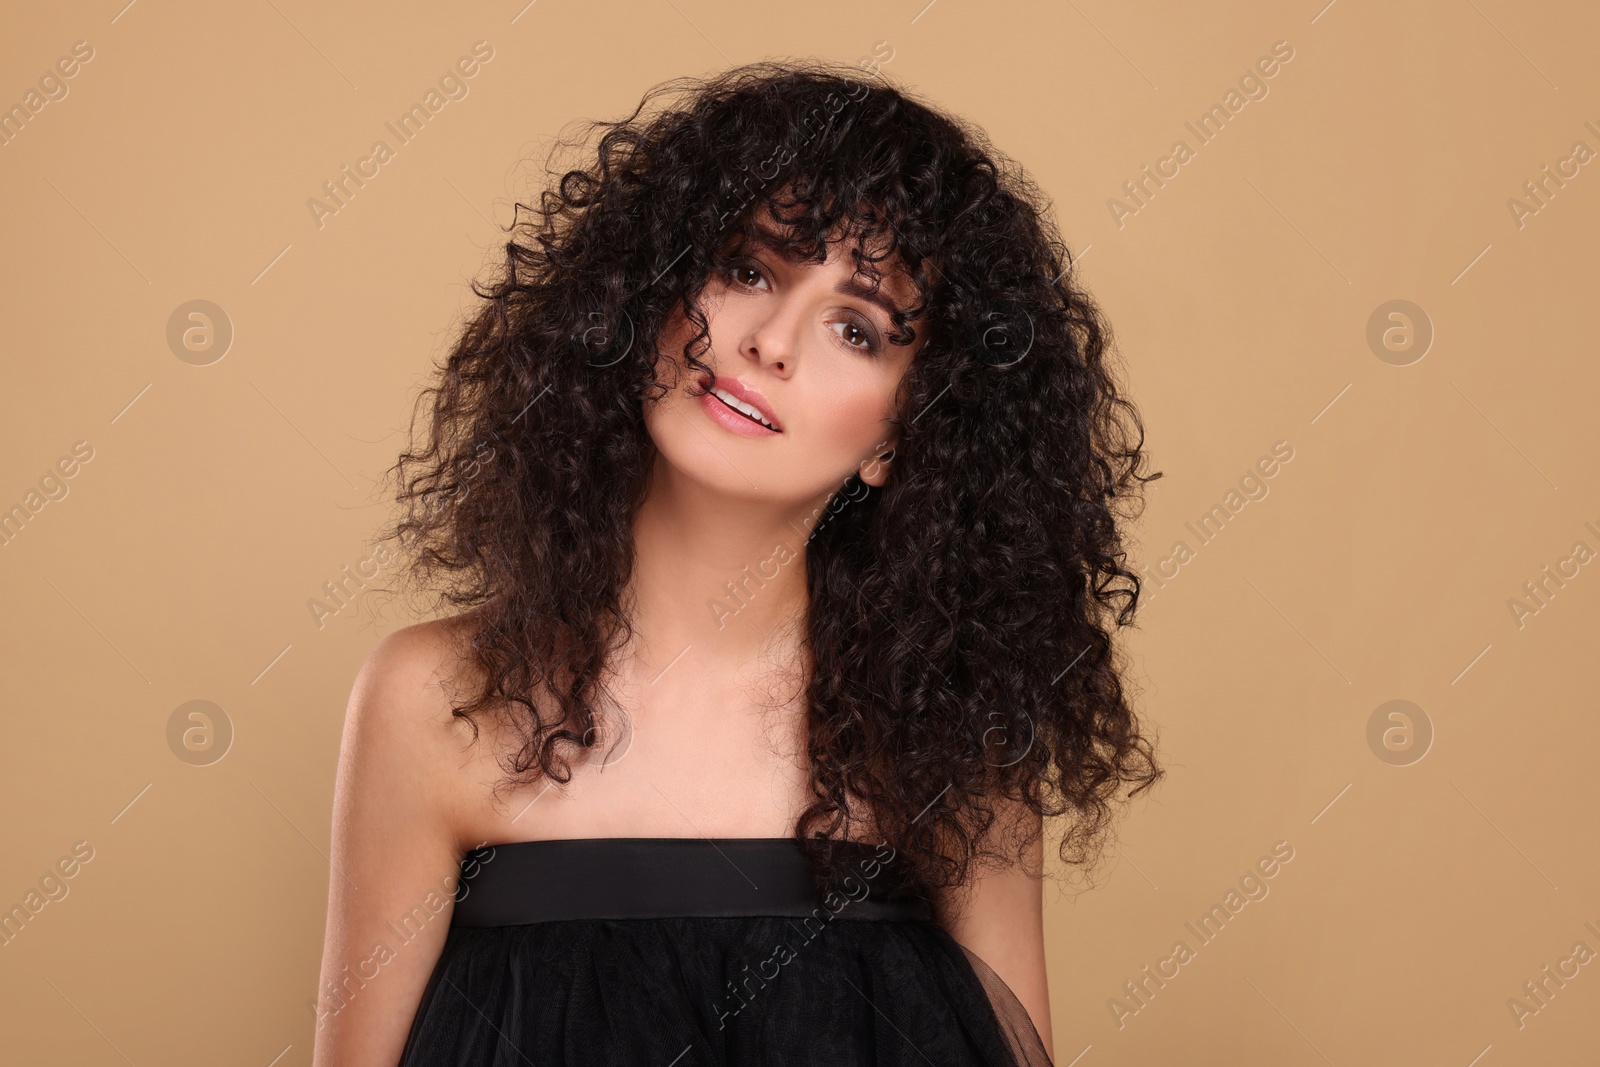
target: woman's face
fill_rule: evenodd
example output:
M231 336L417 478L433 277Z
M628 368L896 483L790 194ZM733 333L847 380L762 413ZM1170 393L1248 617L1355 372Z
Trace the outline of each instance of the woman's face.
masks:
M768 246L747 243L734 268L709 280L699 302L709 325L708 347L699 358L714 371L717 394L695 397L707 376L686 366L681 349L693 332L680 307L663 332L659 349L679 372L674 388L657 402L646 402L644 418L662 459L685 477L724 494L791 505L823 501L857 471L869 485L883 485L893 463L878 458L898 443L891 418L898 386L926 339L926 326L913 323L918 335L906 346L888 341L893 326L884 300L904 310L916 296L908 279L885 262L877 266L884 274L876 296L867 295L868 275L856 276L848 245L833 243L823 264L787 262ZM773 427L762 426L726 403L726 398L758 410Z

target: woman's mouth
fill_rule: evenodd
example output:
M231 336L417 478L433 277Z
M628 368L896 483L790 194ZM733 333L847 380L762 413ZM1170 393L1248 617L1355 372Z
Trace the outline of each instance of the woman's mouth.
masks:
M742 399L723 385L722 381L710 381L703 375L700 384L706 391L697 399L712 420L727 429L742 436L757 437L774 436L782 432L768 420L757 406Z

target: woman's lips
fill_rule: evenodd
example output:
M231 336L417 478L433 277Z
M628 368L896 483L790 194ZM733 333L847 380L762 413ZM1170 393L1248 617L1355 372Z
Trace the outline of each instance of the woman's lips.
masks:
M764 402L758 399L760 394L750 395L752 391L733 380L714 379L702 374L699 384L704 392L697 398L702 407L713 420L727 429L742 436L755 437L775 436L782 431L775 429L731 406L709 390L715 388L724 390L737 399L762 410L763 415L769 415Z
M699 403L711 419L731 432L748 437L769 437L778 435L778 431L771 429L730 407L709 391L697 398Z

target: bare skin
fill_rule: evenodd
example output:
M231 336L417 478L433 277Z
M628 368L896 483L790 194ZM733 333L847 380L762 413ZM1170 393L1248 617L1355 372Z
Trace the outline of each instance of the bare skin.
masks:
M769 251L754 250L749 266L713 282L701 299L711 326L711 350L700 358L764 397L782 432L755 437L732 432L688 393L689 377L645 413L659 455L634 533L636 564L631 596L636 637L605 678L613 732L587 762L574 762L572 782L496 792L508 736L484 719L478 741L450 713L449 686L468 676L452 642L454 619L404 628L381 641L363 666L351 694L335 794L330 889L314 1067L395 1064L448 930L457 865L464 852L487 844L576 837L787 837L805 803L803 679L809 663L798 624L805 602L804 542L813 517L853 471L874 486L890 478L895 392L924 338L893 346L888 314L868 299L835 291L854 271L847 249L836 244L825 264L788 264ZM941 900L939 920L1004 979L1028 1010L1048 1049L1051 1039L1042 936L1042 885L1016 868L980 875L962 896ZM726 583L773 556L780 543L800 555L763 568L764 584L737 602L726 599ZM881 291L903 307L911 303L909 286L890 275ZM661 351L675 358L687 333L680 321L661 339ZM408 915L409 941L393 932ZM855 836L873 840L868 823Z

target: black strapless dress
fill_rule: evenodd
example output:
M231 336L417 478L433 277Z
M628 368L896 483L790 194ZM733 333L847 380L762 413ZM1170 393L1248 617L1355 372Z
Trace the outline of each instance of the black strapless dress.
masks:
M400 1067L563 1067L569 1065L900 1067L1047 1067L1051 1062L1027 1012L1003 980L931 918L925 900L888 895L873 877L888 848L852 841L843 847L860 850L862 877L849 895L818 899L799 841L786 838L589 838L548 840L493 846L468 854L446 942L419 1004Z

